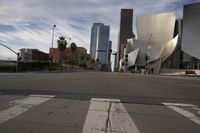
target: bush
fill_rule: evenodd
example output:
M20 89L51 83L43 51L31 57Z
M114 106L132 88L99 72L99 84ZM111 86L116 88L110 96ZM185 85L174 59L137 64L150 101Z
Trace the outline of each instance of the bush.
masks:
M44 70L49 68L50 64L49 62L19 62L18 65L18 71L31 71L40 70Z
M16 66L0 66L0 72L15 72L16 70Z
M77 62L75 61L69 61L69 64L72 65L77 65Z
M87 69L87 64L85 63L83 63L79 65L81 67L85 69Z

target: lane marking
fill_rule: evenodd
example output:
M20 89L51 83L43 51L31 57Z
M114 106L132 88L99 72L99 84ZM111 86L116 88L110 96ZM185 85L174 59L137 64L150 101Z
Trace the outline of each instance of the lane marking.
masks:
M165 105L175 111L179 113L192 121L200 125L200 117L199 117L195 114L191 112L190 112L187 110L182 107L191 107L193 109L197 110L197 115L200 111L200 108L197 106L192 104L188 104L174 103L162 103Z
M91 101L104 102L118 102L119 104L120 100L121 99L112 99L98 98L92 98Z
M56 97L53 95L43 95L33 94L29 96L34 97L38 97L51 98Z
M31 95L27 97L22 99L19 99L9 102L10 105L14 105L8 109L1 111L0 112L0 124L4 123L4 122L8 121L8 120L20 115L21 114L27 111L31 108L35 106L43 103L49 100L55 96L44 96L40 95L39 97L39 95L35 96L33 95Z
M133 121L131 117L119 99L108 99L92 98L90 101L90 105L83 128L82 133L92 133L96 132L101 133L109 132L110 133L114 132L125 133L139 133L139 130L136 125ZM108 116L110 121L108 131L106 131L106 125L108 121ZM110 110L110 112L107 111ZM109 113L109 117L108 115Z
M178 103L162 103L165 105L170 106L174 106L187 107L199 107L197 106L192 104L188 104Z

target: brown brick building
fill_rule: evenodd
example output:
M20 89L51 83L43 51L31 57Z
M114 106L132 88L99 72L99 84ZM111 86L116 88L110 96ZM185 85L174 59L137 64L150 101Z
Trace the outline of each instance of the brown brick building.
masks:
M63 52L63 60L64 62L68 61L66 62L74 61L79 64L81 61L81 57L83 54L87 54L87 50L85 48L81 47L77 47L76 51L73 53L70 48L66 48ZM50 48L50 57L51 57L53 62L56 63L61 63L62 59L62 54L61 50L60 52L58 48Z

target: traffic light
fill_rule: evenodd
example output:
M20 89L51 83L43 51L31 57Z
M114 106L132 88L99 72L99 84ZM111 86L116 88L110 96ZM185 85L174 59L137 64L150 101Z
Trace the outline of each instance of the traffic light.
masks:
M53 58L52 60L52 57L49 57L49 62L52 62Z
M20 61L21 59L20 53L18 51L17 56L17 61Z

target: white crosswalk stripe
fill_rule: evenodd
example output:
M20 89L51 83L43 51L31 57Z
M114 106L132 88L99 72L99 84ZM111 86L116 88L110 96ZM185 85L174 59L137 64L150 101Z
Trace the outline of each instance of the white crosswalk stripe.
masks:
M200 117L199 117L195 114L185 109L187 107L192 108L190 109L196 110L197 114L200 114L199 111L200 113L200 108L198 106L191 104L175 103L162 103L165 105L175 111L186 117L192 121L200 125Z
M0 124L4 123L4 122L17 116L27 111L31 108L35 106L43 103L49 100L55 96L45 95L46 96L42 95L31 95L25 98L16 100L9 102L10 105L14 105L13 106L5 110L1 111L0 112Z
M114 132L127 133L139 133L139 130L126 110L122 104L119 99L98 99L92 98L91 101L89 109L84 125L82 133L110 133Z

